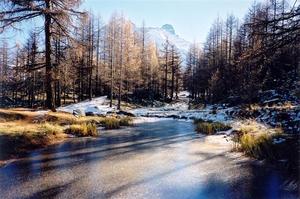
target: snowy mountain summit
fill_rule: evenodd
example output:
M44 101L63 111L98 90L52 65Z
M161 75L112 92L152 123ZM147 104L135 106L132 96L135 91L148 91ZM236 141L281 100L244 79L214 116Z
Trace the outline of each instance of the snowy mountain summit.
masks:
M173 26L169 24L166 24L161 27L161 28L166 31L174 35L175 35L175 31Z
M176 34L175 28L170 24L166 24L161 27L162 28L154 27L150 27L146 28L147 36L148 40L150 41L154 41L159 49L162 49L164 44L164 43L166 43L167 38L170 44L175 46L179 52L181 56L183 62L182 65L184 67L188 51L191 44L189 41L187 41Z

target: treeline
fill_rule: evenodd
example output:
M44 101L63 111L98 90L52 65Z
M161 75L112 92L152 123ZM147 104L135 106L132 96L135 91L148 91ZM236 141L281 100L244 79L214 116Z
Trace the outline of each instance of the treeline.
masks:
M80 101L107 94L111 100L111 107L113 99L117 99L119 109L122 100L140 102L158 100L170 101L176 97L182 82L180 67L181 59L177 49L166 40L163 49L158 49L153 41L148 40L145 25L140 28L135 27L133 23L120 14L113 14L106 25L91 13L75 11L74 9L79 7L80 1L46 0L17 1L5 0L1 6L4 11L0 12L0 29L5 31L16 24L28 19L39 17L45 20L44 26L33 28L25 44L16 44L13 48L9 48L8 40L2 39L0 48L1 100L2 106L12 105L21 106L44 106L52 109L67 103Z
M195 44L191 46L186 60L182 60L176 47L166 40L161 50L147 36L147 29L144 24L139 29L129 20L119 14L113 14L107 24L103 23L99 17L94 17L93 13L78 11L81 0L34 0L24 1L2 0L0 4L0 34L29 24L23 22L27 20L36 21L40 26L33 27L26 41L22 43L13 43L11 38L2 37L0 45L0 102L2 107L11 106L46 107L52 109L66 103L77 102L99 96L106 95L110 97L111 105L115 98L120 109L121 100L147 103L159 100L167 102L176 99L178 92L182 89L189 90L194 101L209 103L235 101L239 103L256 101L261 91L272 89L288 90L299 77L300 41L300 7L297 1L289 5L285 0L269 0L264 3L257 3L252 6L242 22L232 15L228 16L225 20L218 18L212 26L208 35L207 40L203 46Z
M228 16L226 20L218 18L212 26L208 35L207 40L202 49L196 43L191 47L187 59L187 69L184 76L184 87L191 92L192 96L196 101L209 102L232 102L236 103L247 102L255 102L261 91L272 89L281 90L279 89L287 90L291 88L299 77L300 47L300 7L295 0L290 6L285 0L269 0L263 3L256 3L252 6L242 22L232 15Z

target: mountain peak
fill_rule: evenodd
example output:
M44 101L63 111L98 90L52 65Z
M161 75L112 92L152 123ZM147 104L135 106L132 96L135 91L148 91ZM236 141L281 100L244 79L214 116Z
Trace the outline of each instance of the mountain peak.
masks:
M162 26L162 29L174 35L175 35L175 31L173 26L170 24L166 24Z

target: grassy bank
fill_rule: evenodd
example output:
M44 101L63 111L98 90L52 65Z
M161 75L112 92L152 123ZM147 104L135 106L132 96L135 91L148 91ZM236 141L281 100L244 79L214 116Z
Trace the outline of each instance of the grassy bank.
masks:
M281 130L283 129L266 127L265 126L254 121L241 124L239 129L234 132L233 140L235 144L233 149L235 150L243 152L248 156L252 157L259 160L265 160L270 163L274 166L289 170L293 172L298 170L299 166L299 161L298 159L300 150L299 141L299 135L294 135L286 134Z
M274 143L273 141L277 139L282 139L283 133L281 129L276 129L268 128L254 121L247 121L249 122L242 123L239 128L234 133L233 141L235 142L235 147L234 145L235 150L241 151L245 153L246 155L259 159L274 159L273 147Z
M42 147L59 142L67 138L69 134L80 137L93 136L99 136L99 130L97 130L97 125L102 125L107 129L118 128L121 126L128 126L132 124L132 119L129 117L102 117L94 116L76 117L69 113L61 112L49 112L43 111L39 112L28 109L0 109L0 145L1 151L0 156L0 160L7 159L19 155L21 155L28 150Z
M83 125L94 124L102 119L97 117L85 117L77 118L71 114L60 112L38 112L28 109L0 109L0 147L1 149L0 160L7 159L16 156L21 155L28 150L42 147L62 141L67 137L69 133L74 134L69 130L68 126L77 125ZM76 132L76 135L85 136L93 135L91 133L86 134L85 128ZM94 129L94 135L96 135L96 129Z

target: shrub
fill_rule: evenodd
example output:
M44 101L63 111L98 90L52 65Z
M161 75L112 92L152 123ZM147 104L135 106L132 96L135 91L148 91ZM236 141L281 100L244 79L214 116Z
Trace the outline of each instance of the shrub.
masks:
M231 129L231 127L222 123L219 122L201 121L200 120L196 122L196 131L200 133L203 133L209 135L215 134L217 132L221 131L225 131Z
M84 123L82 124L74 124L69 127L65 130L65 133L70 134L72 134L81 137L92 136L96 136L98 135L96 125L91 123Z

